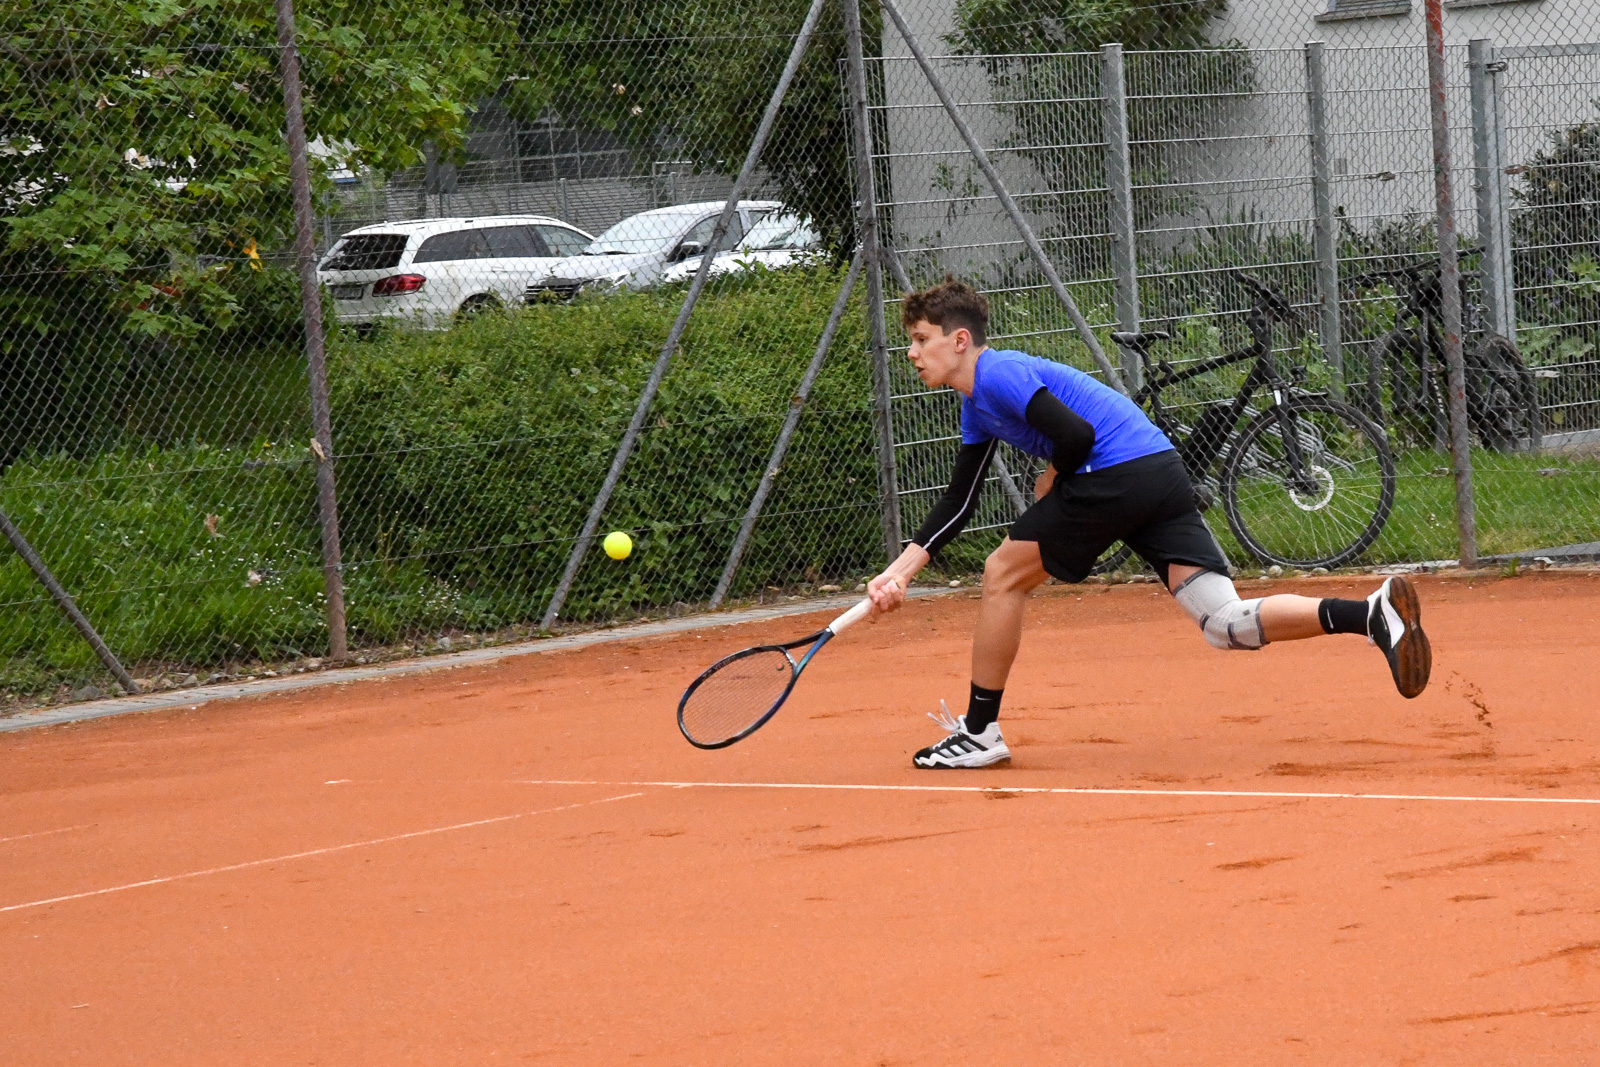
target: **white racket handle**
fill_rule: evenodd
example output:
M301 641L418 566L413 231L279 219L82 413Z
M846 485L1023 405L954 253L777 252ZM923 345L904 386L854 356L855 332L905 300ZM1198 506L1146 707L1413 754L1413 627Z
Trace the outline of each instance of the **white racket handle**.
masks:
M872 598L868 597L863 599L836 619L826 628L836 636L847 628L858 622L869 614L873 606ZM887 583L898 588L898 583L892 579Z

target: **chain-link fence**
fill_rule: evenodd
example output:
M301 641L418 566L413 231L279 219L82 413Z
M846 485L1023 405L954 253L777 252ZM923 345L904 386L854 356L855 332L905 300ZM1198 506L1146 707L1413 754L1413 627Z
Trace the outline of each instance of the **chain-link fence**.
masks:
M725 201L806 14L776 2L763 9L476 13L450 2L418 9L303 7L298 34L334 440L342 587L352 656L470 643L553 625L591 625L733 597L762 598L860 582L883 551L861 292L840 301L853 242L839 11L823 16L755 172L717 235ZM80 20L8 15L0 153L6 220L1 507L135 676L156 685L321 665L330 641L315 472L324 459L313 437L284 129L284 90L272 7L146 25L118 6L82 4ZM18 555L0 558L0 693L13 702L105 689L105 671ZM626 560L574 549L605 484L600 526L632 535ZM706 287L670 361L661 354L704 258ZM607 479L630 421L643 414L620 478ZM652 371L671 366L652 405L637 403Z
M134 676L155 686L320 666L331 646L329 591L343 594L350 656L363 658L854 585L882 564L886 532L909 535L942 487L954 449L955 397L923 390L872 323L899 337L896 303L871 314L878 281L857 207L875 197L891 297L900 265L918 285L954 270L991 294L994 342L1099 371L1080 330L891 23L870 3L861 12L866 63L849 63L853 4L750 4L304 5L295 18L322 333L304 327L278 21L266 4L164 14L84 0L61 9L0 15L0 509ZM1394 457L1394 499L1378 537L1349 563L1417 562L1458 556L1430 267L1438 264L1425 54L1413 4L1342 0L1322 17L1277 3L1129 0L1100 23L1053 3L998 8L906 5L941 79L1131 389L1163 360L1179 370L1250 344L1251 277L1282 293L1297 315L1272 329L1270 346L1296 391L1347 401L1378 426ZM1600 189L1600 18L1574 0L1447 11L1456 217L1468 252L1467 351L1481 352L1473 426L1480 552L1543 552L1600 538L1597 212ZM0 557L0 703L81 697L109 688L107 672L21 554ZM945 551L947 569L966 572L1031 494L1035 460L1005 452L972 532ZM1202 426L1245 381L1238 366L1176 385L1160 398L1179 432ZM314 429L307 351L325 351L330 437ZM1110 339L1115 330L1167 330L1145 362ZM1211 516L1240 565L1256 564L1222 511L1250 511L1239 496ZM758 159L747 157L787 67L794 76ZM1314 470L1290 498L1306 514L1329 512ZM1259 441L1233 473L1236 488L1273 464ZM1329 464L1370 461L1341 454L1315 429L1303 444ZM610 529L631 534L632 555L613 561L596 543ZM1512 370L1483 345L1496 334L1517 342ZM1223 449L1205 475L1227 498Z
M1251 346L1252 278L1281 293L1298 314L1271 332L1276 361L1307 395L1342 398L1383 431L1394 460L1394 497L1361 561L1387 563L1453 559L1459 554L1453 513L1427 60L1418 19L1404 3L1343 9L1325 24L1405 44L1199 49L1159 52L947 54L934 61L1030 215L1109 350L1112 330L1170 332L1171 338L1123 348L1123 375L1132 387L1162 360L1179 371ZM1499 13L1500 29L1520 44L1499 47L1486 10L1468 27L1448 25L1446 104L1465 281L1464 321L1480 554L1596 558L1600 527L1594 368L1595 138L1600 126L1600 46L1600 15L1550 5L1542 12ZM1095 369L1008 220L907 57L880 60L882 137L873 161L894 239L921 282L949 273L981 280L994 305L995 342ZM954 394L928 395L908 372L897 378L895 428L908 527L936 500L957 443ZM1199 438L1234 425L1226 416L1253 363L1249 360L1165 389L1159 397L1177 434ZM1251 520L1243 503L1210 516L1232 557L1245 567L1272 563L1244 540ZM1020 500L996 474L973 527L1003 528ZM1263 9L1235 3L1228 26L1269 38L1290 33ZM1227 445L1193 470L1225 504ZM1306 530L1312 543L1286 559L1336 556L1338 530ZM1351 538L1380 508L1349 516ZM978 559L988 542L975 538L966 555ZM1308 485L1295 506L1318 500ZM1495 336L1516 340L1508 357Z

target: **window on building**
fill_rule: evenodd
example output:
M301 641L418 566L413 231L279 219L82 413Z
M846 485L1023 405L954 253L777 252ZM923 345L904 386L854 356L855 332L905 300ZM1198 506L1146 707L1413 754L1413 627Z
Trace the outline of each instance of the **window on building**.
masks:
M1410 14L1412 7L1411 0L1328 0L1328 9L1316 18L1320 22L1388 16L1404 16Z

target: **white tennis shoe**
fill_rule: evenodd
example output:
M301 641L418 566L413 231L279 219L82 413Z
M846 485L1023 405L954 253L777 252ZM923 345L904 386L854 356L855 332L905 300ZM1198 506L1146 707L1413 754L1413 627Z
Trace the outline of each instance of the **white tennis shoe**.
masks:
M1431 671L1431 646L1420 623L1420 604L1413 585L1403 575L1387 578L1380 588L1367 598L1369 639L1384 652L1398 690L1405 698L1415 698L1426 688Z
M949 733L943 740L916 753L913 758L914 767L936 769L979 768L1009 761L1010 752L1002 737L998 722L991 723L987 729L975 736L966 730L965 716L954 717L945 702L941 700L941 714L929 713L929 717Z

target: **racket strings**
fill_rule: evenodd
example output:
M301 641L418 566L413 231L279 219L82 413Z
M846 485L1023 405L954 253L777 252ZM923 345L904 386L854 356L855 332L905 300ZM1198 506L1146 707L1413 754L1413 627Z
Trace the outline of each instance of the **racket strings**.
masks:
M793 676L793 666L787 655L776 649L762 649L723 664L704 677L686 698L681 709L681 720L684 731L699 744L713 745L730 740L758 722L784 694Z

